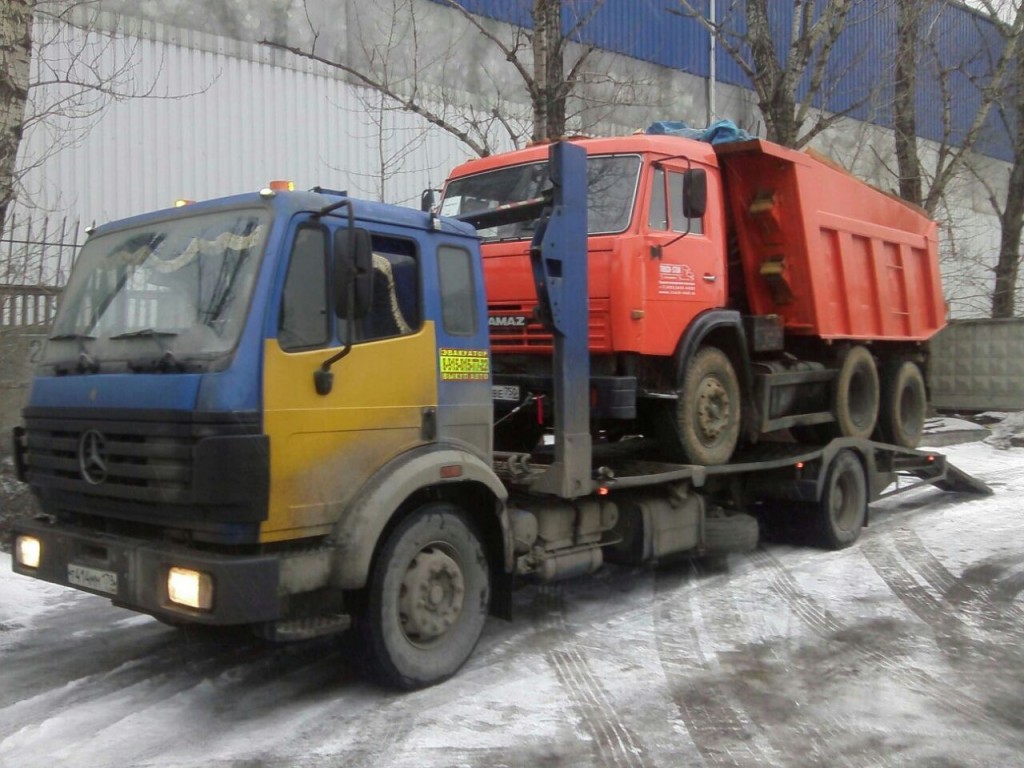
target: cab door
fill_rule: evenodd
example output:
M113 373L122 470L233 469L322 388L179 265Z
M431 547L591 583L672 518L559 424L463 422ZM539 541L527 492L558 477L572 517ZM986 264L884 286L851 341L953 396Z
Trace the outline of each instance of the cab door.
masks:
M700 166L682 161L653 164L648 177L648 213L646 227L650 247L645 272L645 348L648 354L672 354L684 329L703 311L724 306L726 297L726 268L718 241L721 236L715 216L687 217L683 202L688 171ZM707 198L713 201L720 192L715 175L707 172Z
M342 508L378 468L397 454L424 441L425 417L437 407L436 348L434 326L423 319L421 242L396 228L372 230L374 287L369 314L355 323L352 350L332 366L333 385L329 394L317 394L313 376L325 360L340 349L346 337L345 321L336 318L329 294L332 232L324 224L308 220L295 224L286 265L282 266L279 296L267 324L263 385L264 429L270 438L271 480L269 517L261 528L261 541L267 542L329 533Z

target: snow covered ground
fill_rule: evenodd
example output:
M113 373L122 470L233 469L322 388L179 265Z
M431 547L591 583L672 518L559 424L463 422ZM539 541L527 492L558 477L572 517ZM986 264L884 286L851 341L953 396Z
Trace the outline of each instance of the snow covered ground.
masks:
M0 765L4 768L206 768L369 766L919 766L1024 766L1024 450L976 442L942 449L954 464L990 483L996 494L981 498L920 488L873 505L871 525L854 547L836 554L776 543L716 564L687 560L657 568L606 568L594 577L520 591L515 622L492 620L474 657L456 678L433 689L402 695L377 689L351 669L345 644L330 640L273 648L242 638L190 636L114 607L99 598L14 576L7 555L0 555Z

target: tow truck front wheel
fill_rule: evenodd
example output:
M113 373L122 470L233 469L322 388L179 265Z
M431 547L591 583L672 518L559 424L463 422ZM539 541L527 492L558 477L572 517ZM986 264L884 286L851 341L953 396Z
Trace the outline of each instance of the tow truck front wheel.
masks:
M481 634L488 612L490 592L488 563L479 535L473 525L455 506L445 503L434 503L422 507L400 523L387 539L377 557L371 572L365 614L359 624L371 671L381 683L404 689L415 689L443 681L453 675L471 655Z

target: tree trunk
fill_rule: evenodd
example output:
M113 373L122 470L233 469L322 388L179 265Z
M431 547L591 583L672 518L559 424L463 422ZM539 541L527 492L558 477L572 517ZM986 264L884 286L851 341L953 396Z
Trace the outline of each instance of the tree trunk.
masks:
M563 54L564 50L561 27L561 12L562 0L534 0L532 13L533 23L533 50L534 62L533 75L535 83L533 141L540 141L557 138L565 134L566 110L565 82Z
M0 233L2 233L7 210L14 197L16 161L18 149L22 137L25 109L28 93L33 7L33 0L4 0L0 7Z
M994 269L995 278L990 317L997 319L1015 317L1016 292L1021 262L1021 238L1024 227L1024 58L1018 57L1016 68L1016 81L1013 85L1015 96L1013 119L1016 132L1014 144L1014 157L1008 182L1006 203L999 215L1001 230L1000 246L997 263Z
M769 140L785 146L794 146L800 126L796 122L796 107L795 88L790 81L789 73L783 69L776 53L776 41L773 36L768 14L768 0L748 0L746 8L747 37L754 71L758 74L754 82L759 108L765 120L766 135Z
M899 178L899 193L902 198L917 205L922 205L923 197L920 161L917 149L916 108L917 57L916 50L919 43L917 29L922 0L897 0L897 25L893 83L893 120L895 148Z

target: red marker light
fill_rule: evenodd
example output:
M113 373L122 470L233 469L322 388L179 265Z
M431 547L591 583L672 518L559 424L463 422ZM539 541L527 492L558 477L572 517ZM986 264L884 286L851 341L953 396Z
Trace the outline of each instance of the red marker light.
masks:
M796 469L801 470L805 467L805 463L802 461L800 461L795 464Z
M599 487L597 492L599 496L606 496L610 493L607 487Z
M287 180L271 180L268 185L270 189L276 192L285 191L295 191L295 185L293 181Z

